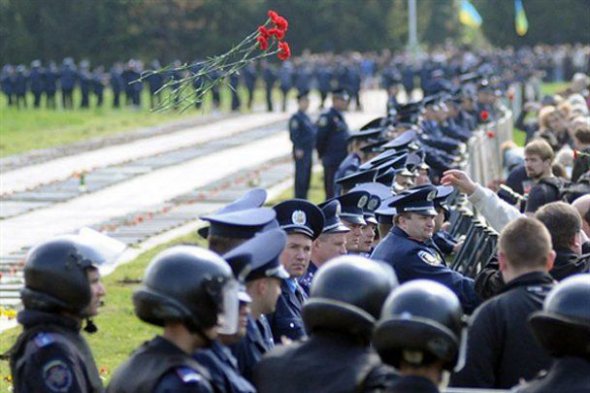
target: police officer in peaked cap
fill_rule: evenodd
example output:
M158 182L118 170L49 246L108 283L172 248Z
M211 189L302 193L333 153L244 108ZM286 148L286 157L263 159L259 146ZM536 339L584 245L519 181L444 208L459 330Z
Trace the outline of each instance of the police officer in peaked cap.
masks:
M281 294L277 302L275 313L267 315L273 333L273 337L276 343L283 343L283 337L292 340L296 340L306 337L301 316L301 308L307 297L304 291L298 283L298 279L306 273L311 257L312 242L321 234L324 224L324 217L322 211L315 205L305 200L291 199L280 203L274 206L279 226L287 233L287 240L286 245L279 258L282 265L289 274L289 278L284 280L281 287Z
M365 191L354 191L335 198L341 205L340 218L345 226L346 226L351 230L347 234L347 238L346 245L348 253L358 253L362 229L366 224L363 210L366 206L369 200L370 194ZM328 201L319 205L324 206Z
M319 268L334 258L347 253L346 245L347 239L347 234L351 230L343 224L339 217L341 213L341 206L339 200L333 200L320 207L324 216L324 226L320 235L314 241L312 245L311 260L306 272L303 276L299 278L299 283L308 296L313 278Z
M479 299L475 293L473 280L462 275L446 266L440 254L428 245L434 231L434 218L437 213L434 207L433 201L437 194L437 189L429 184L415 189L410 189L394 197L389 204L389 207L394 207L397 213L394 219L394 227L375 249L371 256L372 259L382 260L390 264L394 269L401 283L420 278L436 281L446 286L455 292L459 298L466 312L472 312L479 303Z
M293 158L295 162L295 198L303 199L307 199L311 179L312 161L312 154L315 146L316 140L317 127L312 121L307 113L309 106L309 91L304 91L299 93L297 97L298 107L298 111L289 119L289 133L291 141L293 145Z
M220 256L211 251L192 246L175 246L160 253L151 261L145 273L141 287L134 292L133 299L136 314L143 322L164 328L162 334L143 344L115 372L107 390L109 393L186 392L213 392L207 370L190 356L195 350L206 346L216 339L219 331L229 332L237 330L238 300L238 286L233 277L231 268Z
M98 269L106 260L97 248L78 235L58 237L40 244L33 248L27 256L24 269L24 288L20 291L24 309L17 316L18 322L23 326L23 330L14 346L3 356L9 358L15 392L25 393L32 392L104 392L103 386L89 346L80 332L83 319L95 316L105 294ZM96 332L96 326L90 323L83 329L90 333Z
M281 284L284 279L288 279L289 275L280 263L279 258L286 244L287 236L281 228L276 228L259 234L245 243L228 252L223 256L238 276L243 275L240 279L244 280L247 293L252 299L250 306L251 311L248 318L246 335L237 343L229 346L236 358L240 372L247 379L252 383L253 370L264 354L274 347L274 342L271 329L265 314L269 314L275 311L277 300L281 293ZM244 265L249 267L244 269Z
M394 376L392 369L383 366L370 345L371 335L382 305L387 296L397 284L394 273L386 264L369 260L359 256L345 255L334 259L318 271L313 281L309 300L303 307L303 319L310 338L287 346L279 346L264 357L255 370L255 382L259 393L298 393L302 392L311 393L381 392Z

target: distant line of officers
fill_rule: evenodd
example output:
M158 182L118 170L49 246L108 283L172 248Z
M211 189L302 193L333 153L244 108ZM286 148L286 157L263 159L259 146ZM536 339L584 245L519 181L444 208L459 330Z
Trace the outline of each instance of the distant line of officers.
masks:
M333 172L331 193L318 206L302 198L290 199L266 208L267 191L255 188L221 209L201 218L209 224L198 231L208 244L208 250L190 245L174 246L160 253L151 261L132 299L137 318L162 329L158 335L142 345L114 371L106 392L293 392L436 392L448 373L451 387L514 389L519 392L587 392L590 385L590 195L581 191L568 202L546 199L526 214L472 180L462 169L466 141L479 124L502 118L501 83L474 71L458 76L459 87L434 74L439 87L422 100L400 104L392 93L387 114L350 133L342 113L350 95L341 89L333 92L333 107L320 116L314 145L323 160L338 148L341 159ZM30 250L24 267L23 310L17 315L24 332L4 357L9 359L16 392L101 392L104 388L81 328L91 333L97 330L93 320L106 293L98 272L106 258L99 241L87 241L76 235L49 240ZM475 280L449 267L455 252L474 245L454 236L451 222L461 205L462 193L500 235L494 257L479 273ZM525 171L539 189L553 158L548 142L535 138L524 148ZM451 107L466 116L469 112L458 109L466 98L476 109L464 124L457 121ZM304 120L293 117L289 123L292 131ZM299 104L305 106L306 93L299 93Z
M256 87L262 85L266 95L266 108L269 112L274 110L273 89L277 86L281 93L280 107L286 111L287 96L294 90L298 92L316 90L320 93L322 107L329 92L336 88L346 89L358 109L361 105L359 95L362 88L388 87L399 83L409 95L418 87L428 92L431 83L432 71L439 68L449 78L473 67L483 58L492 58L491 62L485 64L484 69L505 72L508 79L525 79L531 77L530 70L544 67L546 74L554 74L547 60L551 54L551 47L499 50L493 52L471 51L449 46L433 50L416 59L412 59L404 53L351 53L342 55L305 53L291 61L284 62L280 65L264 61L251 64L229 78L232 111L237 111L244 107L251 111ZM57 92L61 93L61 108L68 109L103 105L105 88L112 89L112 107L119 108L124 96L124 105L140 106L144 87L149 93L151 109L160 105L165 90L172 91L178 88L181 80L199 69L198 61L182 72L177 70L182 64L179 60L172 62L167 72L151 73L162 69L160 62L156 60L145 66L141 60L132 59L125 63L117 62L109 69L102 65L92 66L86 59L76 64L72 58L65 58L60 66L53 62L32 61L30 66L5 64L0 73L0 87L7 99L8 104L21 108L31 107L30 95L33 99L32 107L40 107L44 98L47 108L55 109L60 105L56 101ZM590 68L590 51L587 47L576 48L574 72L587 72ZM221 100L220 86L216 86L210 90L213 107L219 109ZM79 104L73 102L73 92L78 88L80 92ZM237 92L239 87L247 92L245 103ZM189 81L196 88L204 83L203 79ZM219 76L214 72L207 76L207 80L216 80ZM560 79L569 78L569 73L559 72ZM545 74L537 71L536 75L539 79ZM166 83L169 89L161 89ZM516 67L517 62L524 66Z

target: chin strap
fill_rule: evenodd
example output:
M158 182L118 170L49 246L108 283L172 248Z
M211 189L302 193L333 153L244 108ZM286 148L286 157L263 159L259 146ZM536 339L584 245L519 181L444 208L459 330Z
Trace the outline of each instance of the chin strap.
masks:
M98 330L98 329L95 323L89 318L87 318L85 327L82 329L86 332L90 334L93 334L97 332Z

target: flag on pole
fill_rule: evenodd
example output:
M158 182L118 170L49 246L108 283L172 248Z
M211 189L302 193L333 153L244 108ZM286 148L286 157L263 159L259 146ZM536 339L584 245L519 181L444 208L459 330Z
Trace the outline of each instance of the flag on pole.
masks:
M472 27L476 28L480 26L482 22L482 18L481 17L474 6L467 0L461 0L461 4L459 14L459 19L462 24Z
M519 36L523 36L527 33L528 29L528 22L522 2L522 0L515 0L515 25L516 31Z

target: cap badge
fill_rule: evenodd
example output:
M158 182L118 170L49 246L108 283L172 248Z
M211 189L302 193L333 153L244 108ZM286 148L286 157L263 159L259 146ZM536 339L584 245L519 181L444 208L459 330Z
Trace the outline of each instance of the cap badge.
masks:
M305 212L301 210L295 210L292 214L292 215L291 219L294 224L301 225L301 226L305 225L307 220Z
M379 203L379 200L375 198L371 199L370 199L367 205L367 209L370 211L375 211Z
M429 201L429 202L434 200L436 196L437 192L438 191L434 190L430 192L427 197L427 201Z
M364 208L368 201L368 197L365 195L363 195L359 200L357 206L359 208Z

